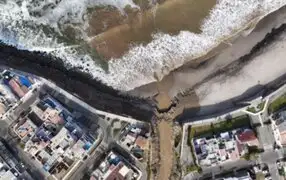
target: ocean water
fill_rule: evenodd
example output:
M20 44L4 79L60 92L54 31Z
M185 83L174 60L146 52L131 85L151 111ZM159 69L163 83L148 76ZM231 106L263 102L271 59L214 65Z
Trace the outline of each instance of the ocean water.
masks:
M114 88L123 91L127 91L162 78L173 70L183 65L186 59L191 59L200 56L204 54L226 38L235 33L245 26L252 20L257 17L262 17L269 13L278 9L286 4L286 0L218 0L216 5L202 23L201 28L201 33L197 34L186 31L182 31L177 35L172 35L160 33L153 34L153 39L150 43L132 46L129 51L120 58L114 58L107 62L100 60L97 55L88 45L89 38L86 33L89 18L88 9L97 6L116 6L122 13L124 8L128 5L134 8L139 8L134 4L132 0L0 0L0 40L8 44L13 45L21 49L46 52L62 59L65 63L67 67L77 67L81 70L90 73L93 77Z

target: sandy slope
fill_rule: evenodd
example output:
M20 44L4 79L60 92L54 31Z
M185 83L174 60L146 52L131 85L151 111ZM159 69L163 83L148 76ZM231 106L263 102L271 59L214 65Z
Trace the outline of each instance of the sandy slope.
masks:
M272 28L278 27L285 22L286 16L286 6L280 10L268 16L260 22L251 34L247 36L242 36L237 39L231 43L232 45L224 50L224 51L214 58L213 58L206 64L200 67L195 69L191 68L183 68L171 73L168 77L164 78L162 82L158 84L163 83L165 88L164 92L168 91L170 97L176 96L178 92L183 91L190 88L196 84L201 82L207 77L213 73L237 60L244 55L249 53L252 48L259 42L262 41L267 33L271 32ZM157 83L154 83L138 88L131 92L130 93L138 94L148 96L158 93Z
M274 80L286 72L286 31L276 42L267 48L259 55L252 60L249 64L242 68L236 76L232 76L230 77L226 75L220 76L204 84L195 90L200 98L200 105L204 105L213 104L220 102L241 94L245 92L249 88L259 84L265 84Z
M249 35L240 37L232 43L232 45L210 61L207 65L203 66L197 70L191 69L184 70L176 72L174 76L174 84L172 88L169 92L170 96L175 96L177 92L181 89L185 89L194 85L198 83L211 74L237 60L241 57L249 53L252 48L259 42L262 41L267 33L271 32L272 28L278 27L282 24L286 22L286 8L284 8L279 11L269 16L258 24L257 28Z

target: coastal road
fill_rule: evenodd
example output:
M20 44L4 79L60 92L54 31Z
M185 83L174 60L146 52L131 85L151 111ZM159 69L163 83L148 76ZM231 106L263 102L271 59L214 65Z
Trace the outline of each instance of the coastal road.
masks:
M267 164L268 168L269 168L269 172L273 180L279 179L279 175L278 171L277 164L276 164L279 159L283 158L284 152L284 150L282 149L278 150L269 150L265 152L260 155L260 163Z
M203 168L202 169L204 174L212 174L213 176L218 175L223 172L235 171L238 170L248 167L250 167L255 164L255 161L248 161L243 159L239 159L239 160L231 162L224 163L224 164L211 167Z
M249 167L253 166L256 162L254 161L248 161L243 159L239 159L239 160L231 162L227 162L220 165L213 166L209 167L202 167L202 173L190 173L186 175L183 179L184 180L195 180L203 178L205 179L206 178L210 179L222 173L223 172L237 171Z
M274 146L275 140L273 133L273 131L271 125L263 125L265 126L261 126L257 127L257 131L259 140L265 151L270 150L272 150Z
M54 89L59 94L65 95L66 99L71 99L69 100L73 101L81 106L85 109L95 114L100 115L111 118L112 119L118 119L122 121L125 121L131 123L133 123L142 122L140 121L130 117L126 117L117 115L112 113L101 111L92 107L75 96L62 89L55 84L51 82L46 80L46 79L41 78L41 79L46 85L52 89Z

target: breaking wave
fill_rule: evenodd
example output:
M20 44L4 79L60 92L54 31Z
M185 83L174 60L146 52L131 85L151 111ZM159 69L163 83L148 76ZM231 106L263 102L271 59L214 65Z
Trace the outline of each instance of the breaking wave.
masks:
M111 59L108 63L108 69L103 67L100 61L88 54L85 48L88 40L86 33L88 26L88 8L100 5L104 6L109 5L115 6L122 10L127 5L138 8L131 0L51 0L47 1L33 0L0 0L0 40L8 44L32 51L41 51L49 53L62 59L65 63L67 67L77 67L83 71L88 72L96 78L118 90L127 91L162 78L171 71L183 65L187 59L192 59L203 55L216 46L225 39L238 31L256 18L262 17L269 13L278 9L286 4L286 0L218 0L216 5L202 24L201 28L202 34L196 34L186 31L182 31L177 35L173 36L166 34L158 33L153 35L153 41L145 45L138 45L131 48L123 57L116 59ZM71 26L76 40L71 42L65 31Z

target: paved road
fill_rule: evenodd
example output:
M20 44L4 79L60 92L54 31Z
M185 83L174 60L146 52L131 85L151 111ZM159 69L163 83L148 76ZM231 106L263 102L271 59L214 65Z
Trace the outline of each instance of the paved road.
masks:
M268 168L269 166L269 171L271 176L273 180L279 179L279 175L276 162L280 159L283 158L284 152L283 154L283 149L282 149L274 151L275 150L269 150L261 154L260 158L260 162L263 163L267 164Z
M263 148L265 151L270 150L272 150L274 146L275 139L273 133L273 131L271 125L265 125L263 126L257 127L258 138L259 138L261 145L262 143Z
M242 169L246 167L249 167L255 164L255 161L247 161L243 159L241 159L239 160L234 162L230 162L222 164L221 166L216 166L208 168L203 168L203 170L204 174L208 174L217 175L223 172L233 171Z
M10 141L9 143L14 149L17 153L18 157L24 162L26 166L29 170L31 173L32 177L37 180L38 179L44 179L44 178L49 176L49 174L42 168L42 164L34 160L32 160L30 156L20 148L17 141Z
M53 83L42 78L41 79L46 85L55 90L59 92L57 93L63 94L66 98L71 100L79 104L86 109L95 114L102 115L108 117L109 117L112 119L117 119L131 123L134 123L141 122L141 121L134 119L130 117L126 117L117 115L112 113L101 111L92 107L86 103L82 101L73 95L62 89Z
M102 145L99 145L93 154L80 166L79 167L75 172L73 172L69 179L72 180L79 180L84 176L85 172L90 172L92 171L94 166L97 163L95 162L100 162L106 154L108 149L105 144L100 144Z

